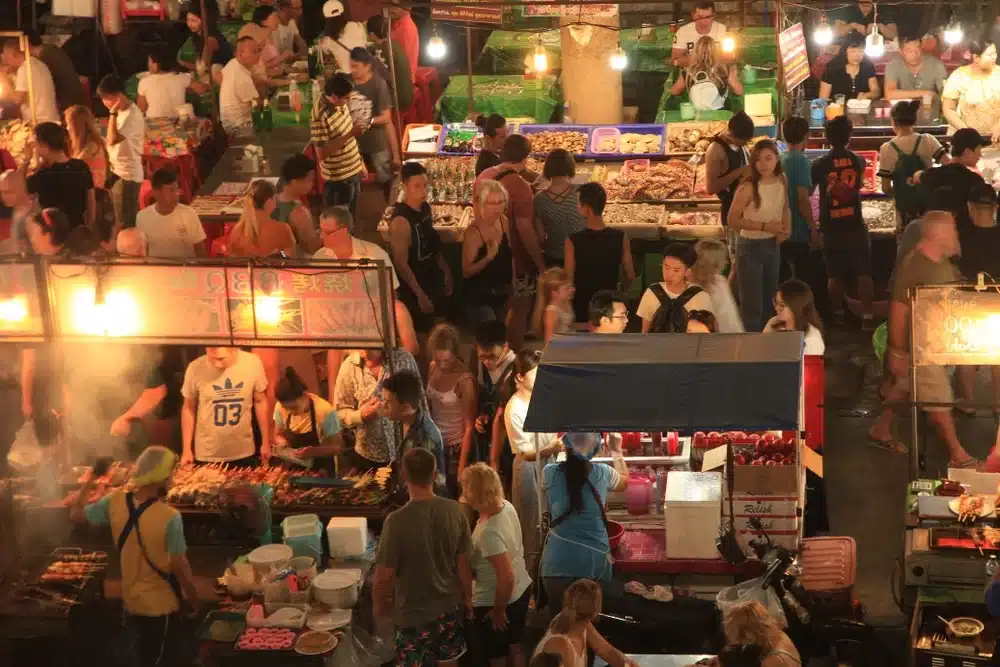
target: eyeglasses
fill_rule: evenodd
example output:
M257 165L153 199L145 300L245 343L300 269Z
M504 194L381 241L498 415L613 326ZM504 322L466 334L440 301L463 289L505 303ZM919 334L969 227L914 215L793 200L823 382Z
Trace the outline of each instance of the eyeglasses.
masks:
M613 314L611 319L617 319L628 320L630 314L627 310L620 314Z
M497 362L503 355L505 351L502 350L494 354L485 353L487 354L477 353L477 358L480 362L485 363L490 363Z

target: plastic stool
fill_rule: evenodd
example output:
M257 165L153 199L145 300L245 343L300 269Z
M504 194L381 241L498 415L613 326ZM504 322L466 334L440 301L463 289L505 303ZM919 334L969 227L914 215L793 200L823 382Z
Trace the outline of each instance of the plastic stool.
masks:
M422 91L421 104L418 108L418 122L432 123L434 119L434 108L436 103L441 95L441 90L438 72L434 67L418 67L414 78L415 100L417 90Z

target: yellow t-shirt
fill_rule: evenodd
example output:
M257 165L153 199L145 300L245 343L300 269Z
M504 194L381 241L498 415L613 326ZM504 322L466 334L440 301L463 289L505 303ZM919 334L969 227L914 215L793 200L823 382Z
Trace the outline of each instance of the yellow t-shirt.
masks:
M321 397L312 393L305 394L312 400L315 412L316 424L319 431L317 440L321 441L340 432L341 426L335 410L331 404ZM309 411L301 415L291 415L280 403L276 403L274 413L275 424L280 428L290 433L301 434L309 433L312 429Z

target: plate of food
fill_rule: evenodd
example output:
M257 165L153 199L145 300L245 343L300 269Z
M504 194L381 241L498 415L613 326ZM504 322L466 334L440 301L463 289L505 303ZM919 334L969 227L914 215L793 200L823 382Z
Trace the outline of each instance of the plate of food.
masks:
M959 521L968 520L973 520L977 518L992 516L996 510L994 498L986 496L966 494L953 499L949 503L949 509L959 517Z
M329 632L321 631L308 631L301 634L295 644L295 652L304 655L321 655L333 650L337 645L339 641L337 637Z

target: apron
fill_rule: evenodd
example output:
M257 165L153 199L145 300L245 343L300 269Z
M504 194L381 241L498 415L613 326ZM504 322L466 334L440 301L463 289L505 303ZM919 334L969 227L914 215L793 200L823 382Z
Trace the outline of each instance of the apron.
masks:
M288 431L285 433L285 437L291 447L295 449L300 449L306 447L313 447L321 445L317 424L314 402L310 397L309 404L309 414L311 429L308 433L295 433ZM314 460L314 467L325 470L330 474L336 475L335 466L335 457L316 457Z
M178 604L182 606L183 599L179 580L174 573L165 571L157 566L150 558L144 546L138 523L143 513L160 499L152 498L147 500L137 507L134 503L134 496L131 492L126 494L125 499L129 515L127 520L117 540L117 548L120 554L122 553L126 542L134 529L139 549L146 563L152 571L162 578L169 586L178 600Z

